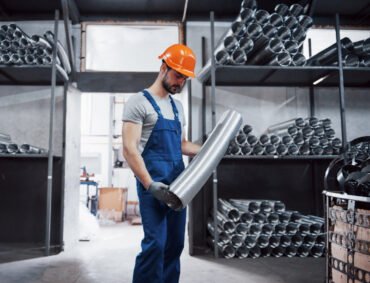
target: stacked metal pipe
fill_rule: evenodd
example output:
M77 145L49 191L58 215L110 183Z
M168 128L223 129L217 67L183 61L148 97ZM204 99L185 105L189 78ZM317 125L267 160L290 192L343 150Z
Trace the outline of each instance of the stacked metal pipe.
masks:
M257 9L257 4L255 0L244 0L241 4L241 10L231 26L216 45L213 56L217 65L267 65L290 66L304 66L306 62L304 55L299 50L299 49L306 37L307 30L311 27L313 22L311 17L304 15L304 8L298 4L294 4L289 6L284 4L278 4L273 11L269 12L262 9ZM199 79L202 80L209 75L211 66L211 61L209 60L204 68L198 75Z
M349 38L345 37L340 40L342 51L342 57L344 66L355 67L370 67L370 38L369 38L355 42L352 42ZM315 65L319 66L328 65L338 65L338 57L337 53L338 49L337 43L334 43L320 52L311 57L307 61L307 65Z
M52 49L55 44L57 45L57 54L56 65L59 72L67 81L68 79L68 75L71 71L71 68L67 54L59 40L55 40L53 33L50 31L45 32L44 36L35 35L31 36L27 35L20 27L15 24L10 24L0 26L0 65L50 65L52 62Z
M331 119L320 119L313 117L307 118L297 118L270 126L263 134L258 137L252 133L253 128L249 125L244 125L238 134L230 144L227 153L229 155L272 155L279 156L290 155L294 156L299 155L336 155L340 153L342 145L341 140L335 137L335 132L331 125Z
M16 143L12 142L10 135L2 133L0 133L0 154L40 154L45 152L45 150L41 148L27 144L23 144L19 145Z
M311 256L314 257L320 257L324 255L325 247L324 220L323 218L310 215L306 216L296 211L286 211L284 203L280 201L262 200L232 199L228 201L223 199L218 199L217 215L218 225L217 229L218 237L217 247L221 255L226 258L244 258L248 257L253 258L270 256L277 257L285 256L290 257L296 256L303 257ZM207 224L207 229L209 233L208 240L210 247L215 248L215 229L213 220L214 216L212 212Z

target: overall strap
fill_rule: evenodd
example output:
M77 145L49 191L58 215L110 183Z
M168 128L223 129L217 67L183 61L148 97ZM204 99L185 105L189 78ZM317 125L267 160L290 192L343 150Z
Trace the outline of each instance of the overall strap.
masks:
M153 107L156 112L157 113L159 117L163 118L163 116L160 109L158 105L150 94L147 90L142 90L143 94L148 100Z
M170 96L172 95L169 96L170 100L173 110L175 116L175 120L179 121L179 115L178 110L172 97Z

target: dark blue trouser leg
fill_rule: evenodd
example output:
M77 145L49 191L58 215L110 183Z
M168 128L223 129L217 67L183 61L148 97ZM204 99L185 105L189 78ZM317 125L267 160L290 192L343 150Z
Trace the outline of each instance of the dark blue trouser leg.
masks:
M168 235L166 243L164 261L164 267L163 271L164 277L164 283L176 283L179 281L180 269L180 256L182 252L184 245L184 239L186 219L186 208L179 212L170 209L167 215L167 235Z
M164 254L167 230L166 215L168 211L168 207L154 198L151 193L148 192L140 186L138 186L138 193L144 234L144 238L141 243L142 250L136 259L133 280L134 283L163 283L163 270Z

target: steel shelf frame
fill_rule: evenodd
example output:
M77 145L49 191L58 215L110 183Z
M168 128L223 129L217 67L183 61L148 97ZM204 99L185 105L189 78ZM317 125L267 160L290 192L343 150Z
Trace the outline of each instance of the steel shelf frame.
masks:
M210 12L211 34L211 64L209 73L202 76L203 94L202 108L204 113L205 111L205 87L210 85L211 89L210 102L211 106L212 128L214 128L216 115L215 110L215 86L303 86L310 87L310 113L314 115L314 87L320 87L339 86L340 110L342 139L343 147L347 145L346 117L345 108L345 87L370 87L370 80L369 76L370 68L358 68L344 67L342 61L342 57L340 45L340 26L339 15L335 13L335 23L336 39L338 47L338 66L285 67L263 66L220 66L215 64L214 52L215 48L214 29L214 11ZM259 156L225 156L223 160L237 160L241 159L250 160L307 160L307 162L314 160L332 160L337 156L309 156L277 157L273 156L269 157ZM217 209L218 187L217 167L212 174L212 202L213 215L216 215ZM217 218L214 219L215 235L214 257L218 258L218 250L216 245L218 237L217 228ZM205 136L205 113L202 116L202 122L203 136ZM312 16L315 5L317 1L313 0L311 4L312 8L309 14ZM204 38L202 38L203 62L204 63L205 54L204 47L205 45ZM344 74L348 75L350 80L345 83L344 78ZM313 178L317 179L314 173ZM237 72L239 76L234 76Z

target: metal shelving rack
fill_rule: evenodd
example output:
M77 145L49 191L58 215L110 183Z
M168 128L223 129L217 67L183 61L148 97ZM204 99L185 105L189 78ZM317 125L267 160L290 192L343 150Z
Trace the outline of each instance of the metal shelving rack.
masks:
M38 171L33 173L38 175L44 166L39 164L47 158L47 176L45 176L47 186L45 200L46 200L45 223L44 246L42 247L46 256L50 255L51 243L51 236L53 233L55 238L55 231L51 231L57 225L62 232L62 209L57 217L60 223L52 225L52 217L53 211L52 204L55 198L60 198L60 207L62 207L63 194L58 191L62 189L62 177L61 172L64 165L64 148L61 156L55 156L53 149L53 133L54 129L55 101L55 90L57 86L64 86L64 96L66 93L67 81L59 74L56 68L57 45L55 43L52 54L53 59L51 66L0 66L0 85L22 85L26 86L43 85L50 85L51 89L50 105L49 140L49 148L47 153L43 154L38 154L0 155L1 160L9 163L20 162L28 164L27 167L32 166L28 163L34 164ZM59 10L57 9L54 14L54 36L56 42L58 38ZM53 245L52 247L62 250L63 246L63 239L59 234L60 240L57 246ZM70 44L68 25L66 25L67 44ZM32 234L30 237L33 242L40 238ZM57 183L58 192L53 193L53 188ZM57 172L54 172L53 165L59 166ZM65 120L65 104L64 103L63 116ZM69 58L72 58L71 51L69 48ZM66 16L63 20L67 21ZM66 0L61 1L65 3Z
M337 12L335 16L336 39L338 46L338 66L298 67L258 66L219 66L215 64L214 56L211 56L211 68L208 76L203 76L203 97L205 97L205 86L211 87L211 93L210 98L212 121L212 129L215 125L215 90L216 86L303 86L310 87L310 103L314 105L314 100L313 87L322 87L339 86L341 127L343 147L347 144L345 103L344 87L370 87L370 68L361 68L343 67L340 43L340 29L339 16ZM233 156L226 156L221 162L220 167L225 162L243 162L263 162L270 161L280 165L283 162L306 162L312 166L314 183L318 184L317 167L326 168L331 160L337 156L307 156L287 157L243 156L239 157ZM214 215L216 215L218 193L218 187L220 183L220 179L216 169L213 174L211 183L212 191L212 207ZM214 54L215 47L214 32L214 13L210 12L211 32L211 54ZM195 204L191 206L191 210L195 210L189 215L195 215L197 211L202 211L203 215L208 212L205 208L201 209ZM192 247L195 236L191 235L190 254L204 253ZM203 105L203 136L205 136L205 109ZM310 13L311 17L317 1L313 0L311 4L312 7ZM207 198L206 196L199 197L199 202L205 202ZM319 201L318 194L314 192L314 198L317 203ZM215 246L214 251L215 258L218 258L218 250ZM313 105L310 106L312 116L314 112ZM216 232L217 221L217 217L214 223ZM323 79L317 85L316 83L319 79ZM215 244L217 241L217 232L215 238ZM321 210L316 208L316 213ZM204 50L204 41L202 46ZM194 221L190 218L190 222ZM194 228L192 232L196 232Z

